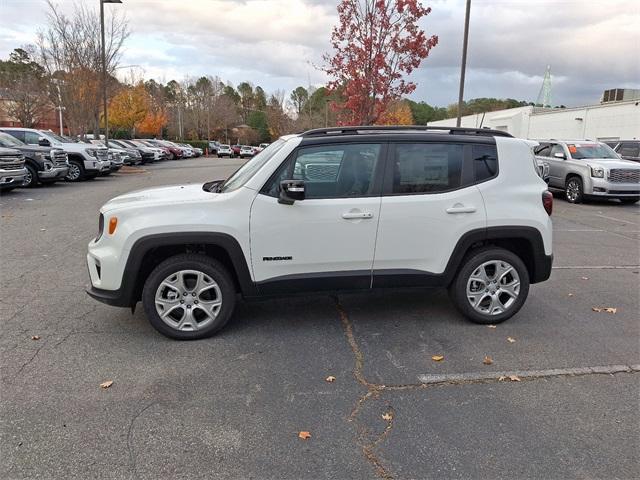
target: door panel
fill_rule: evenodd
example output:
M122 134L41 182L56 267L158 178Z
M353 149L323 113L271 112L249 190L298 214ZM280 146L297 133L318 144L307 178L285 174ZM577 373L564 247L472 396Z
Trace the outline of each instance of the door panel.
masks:
M460 190L439 194L383 197L381 206L380 221L374 260L374 287L378 275L384 275L383 270L403 270L435 274L443 273L458 240L468 231L486 226L485 205L479 190L475 185Z
M564 181L566 174L566 160L561 158L557 158L553 156L556 153L561 153L566 154L562 146L563 145L555 144L552 147L549 158L545 159L549 164L550 185L559 188L564 188Z
M373 286L412 285L430 285L435 275L442 274L460 237L468 231L486 226L485 204L479 190L474 184L474 162L495 157L495 146L489 146L478 159L474 159L471 147L457 144L418 143L390 145L385 180L374 260Z
M285 291L289 292L338 288L370 288L374 249L381 202L380 194L385 144L332 144L328 145L310 145L301 147L290 156L261 190L253 202L250 221L251 253L254 277L263 293ZM278 203L280 182L285 180L304 182L305 199L287 205Z
M312 277L320 280L325 277L326 283L316 289L331 288L332 272L352 272L355 277L366 277L364 284L369 287L376 233L381 201L380 197L319 199L298 200L292 205L282 205L275 197L259 194L254 201L251 211L251 254L255 282L261 282L278 277L293 275ZM363 288L361 281L356 288Z

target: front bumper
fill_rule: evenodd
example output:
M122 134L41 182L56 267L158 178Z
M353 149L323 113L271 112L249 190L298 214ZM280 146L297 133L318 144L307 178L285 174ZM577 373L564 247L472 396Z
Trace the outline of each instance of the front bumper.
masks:
M640 196L640 184L636 183L620 183L612 182L606 179L592 177L590 184L585 190L585 195L601 197L611 197L615 198Z
M48 170L38 172L38 175L41 180L55 180L62 179L68 174L69 166L55 166Z
M0 170L0 189L17 187L22 185L27 175L27 169L23 167L24 168L13 170Z

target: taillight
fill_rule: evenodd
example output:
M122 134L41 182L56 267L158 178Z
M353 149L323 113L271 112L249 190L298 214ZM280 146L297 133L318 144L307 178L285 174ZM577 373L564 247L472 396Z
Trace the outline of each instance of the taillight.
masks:
M542 197L542 202L545 210L550 217L552 215L553 205L553 194L549 191L548 190L543 192Z

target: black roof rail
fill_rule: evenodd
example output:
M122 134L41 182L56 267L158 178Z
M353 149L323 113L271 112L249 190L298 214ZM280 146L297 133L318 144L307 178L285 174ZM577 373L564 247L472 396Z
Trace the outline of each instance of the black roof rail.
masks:
M352 126L336 127L312 129L299 134L303 137L332 136L344 135L371 134L400 133L410 133L419 132L430 133L445 132L452 135L468 135L491 136L514 137L510 134L503 131L486 128L450 127L438 126L408 125L410 126Z

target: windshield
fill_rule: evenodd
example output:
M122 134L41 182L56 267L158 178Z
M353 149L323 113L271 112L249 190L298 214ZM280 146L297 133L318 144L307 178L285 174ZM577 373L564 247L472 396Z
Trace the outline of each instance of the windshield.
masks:
M56 141L62 143L73 143L70 139L62 137L50 131L43 131L39 132L49 137L54 139Z
M258 170L264 166L273 155L282 148L286 141L280 138L255 156L238 170L225 182L220 191L224 193L238 189L246 183Z
M0 146L7 148L16 147L21 147L25 146L25 144L11 135L7 134L3 132L0 132Z
M567 146L573 159L619 159L618 155L607 145L598 143L586 144L582 143L580 144L568 144Z

